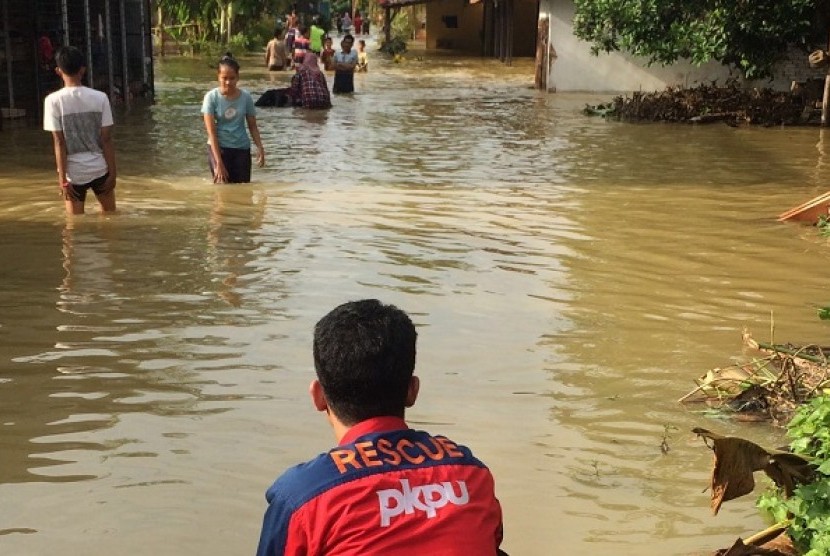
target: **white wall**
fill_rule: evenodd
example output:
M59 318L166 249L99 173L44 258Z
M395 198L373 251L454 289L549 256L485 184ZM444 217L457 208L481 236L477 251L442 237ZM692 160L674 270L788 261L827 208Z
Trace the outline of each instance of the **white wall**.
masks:
M540 0L540 12L549 12L551 20L551 42L557 56L551 67L548 88L560 91L611 91L658 90L670 85L693 85L699 82L710 82L715 79L721 82L729 77L729 70L718 63L709 63L699 68L685 62L666 67L655 65L649 67L644 60L620 53L602 53L598 56L591 55L589 44L575 37L572 28L574 6L572 0Z
M698 67L685 61L665 67L656 64L649 67L644 59L620 53L602 53L598 56L591 55L590 44L575 38L572 28L574 9L573 0L540 0L540 17L550 13L551 23L551 43L557 55L551 66L548 86L549 90L568 91L623 92L641 90L648 91L661 90L670 85L693 86L699 83L709 83L715 80L722 84L730 75L729 68L713 61ZM774 82L763 81L751 84L788 90L792 79L804 80L805 75L822 76L824 71L810 70L806 62L806 54L795 52L792 59L783 65Z

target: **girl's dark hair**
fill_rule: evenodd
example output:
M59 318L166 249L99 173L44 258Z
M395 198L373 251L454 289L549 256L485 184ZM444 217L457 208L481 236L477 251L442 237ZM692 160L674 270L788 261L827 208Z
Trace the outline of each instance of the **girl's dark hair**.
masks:
M228 51L219 61L219 67L224 66L228 67L232 69L238 73L240 69L240 65L233 56L231 52Z

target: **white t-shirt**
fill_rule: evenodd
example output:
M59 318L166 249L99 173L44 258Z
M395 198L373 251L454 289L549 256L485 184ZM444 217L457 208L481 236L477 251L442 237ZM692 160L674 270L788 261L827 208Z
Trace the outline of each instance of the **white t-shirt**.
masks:
M46 97L44 107L44 131L63 131L67 152L67 179L76 184L85 184L104 175L109 171L103 155L101 140L101 128L114 125L108 96L104 93L84 86L64 87Z

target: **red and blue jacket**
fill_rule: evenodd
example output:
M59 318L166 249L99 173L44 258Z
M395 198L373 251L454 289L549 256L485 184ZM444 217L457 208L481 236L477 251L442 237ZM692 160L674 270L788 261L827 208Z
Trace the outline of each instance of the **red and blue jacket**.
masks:
M502 513L494 492L494 481L489 469L466 448L446 438L408 428L404 420L394 417L378 417L361 422L350 429L337 447L287 471L265 492L268 503L257 554L261 556L307 556L379 555L484 556L495 555L502 539Z

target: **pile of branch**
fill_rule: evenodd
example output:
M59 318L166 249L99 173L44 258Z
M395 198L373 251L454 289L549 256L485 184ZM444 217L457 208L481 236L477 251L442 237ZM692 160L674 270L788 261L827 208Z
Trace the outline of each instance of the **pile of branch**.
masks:
M702 84L693 88L668 87L665 91L651 92L635 92L629 97L618 96L613 101L613 115L622 121L654 121L700 123L719 121L732 125L754 124L770 126L801 123L804 106L802 100L788 92L778 92L768 88L758 89L746 89L733 80L724 85Z
M711 370L695 381L696 387L680 399L681 403L701 402L719 410L731 413L741 420L768 420L781 427L787 424L798 407L822 392L824 388L830 386L830 348L811 345L798 347L790 344L773 344L756 341L745 331L743 337L745 346L762 353L763 357L754 358L746 363Z

